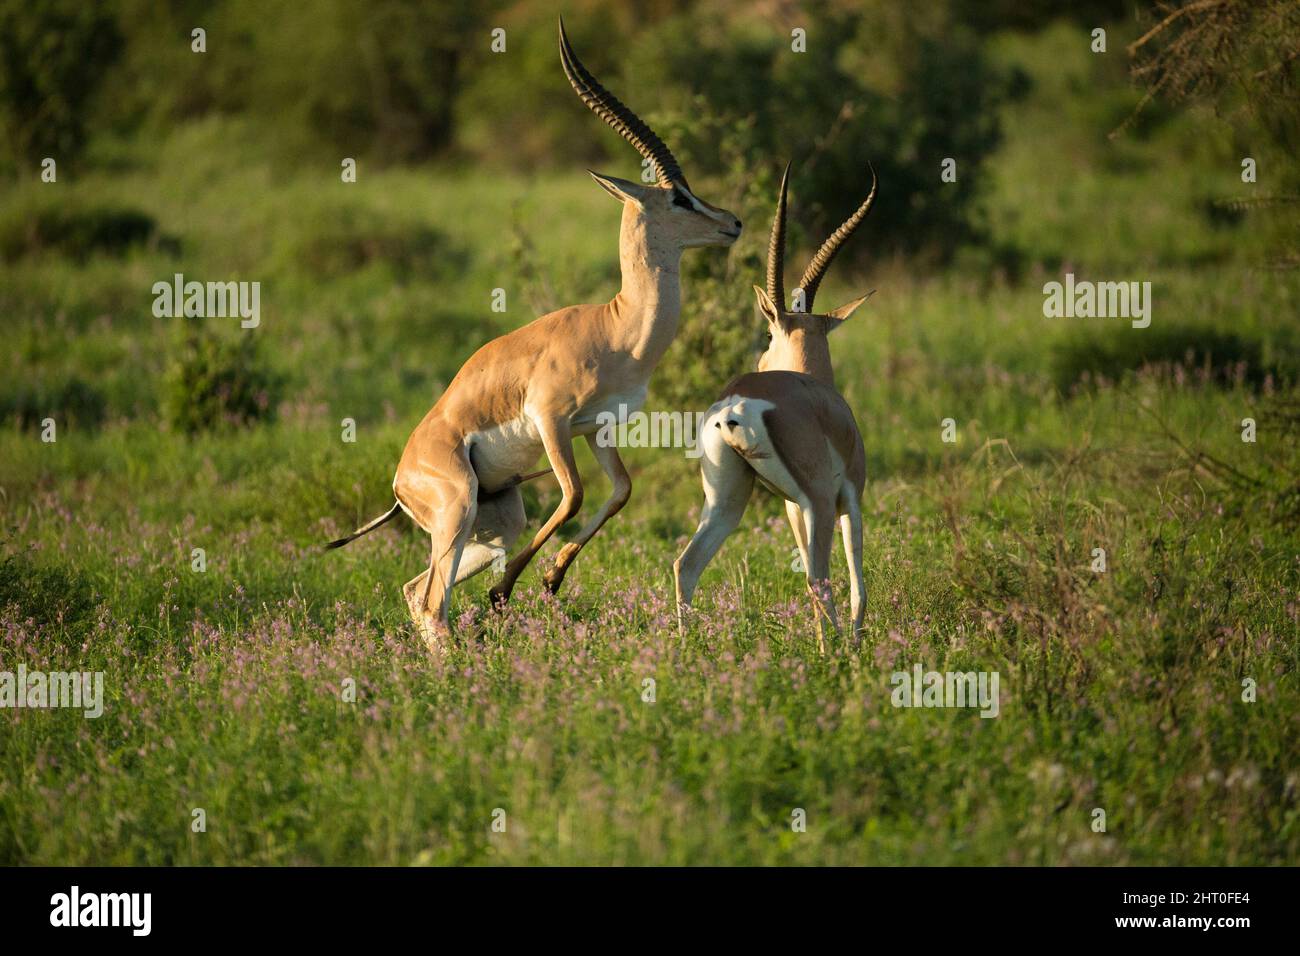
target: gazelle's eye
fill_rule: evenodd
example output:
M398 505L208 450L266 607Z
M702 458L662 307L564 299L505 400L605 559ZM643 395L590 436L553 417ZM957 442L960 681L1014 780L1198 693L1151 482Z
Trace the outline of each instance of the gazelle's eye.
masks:
M672 204L677 207L689 210L694 208L690 200L680 191L674 188L673 193Z

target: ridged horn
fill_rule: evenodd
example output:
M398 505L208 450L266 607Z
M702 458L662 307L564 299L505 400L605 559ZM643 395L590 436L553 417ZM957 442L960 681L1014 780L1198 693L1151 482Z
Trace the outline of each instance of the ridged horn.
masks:
M639 117L601 85L581 63L568 40L561 17L559 23L559 41L562 64L569 82L584 104L637 149L641 156L651 162L661 187L677 183L688 189L688 184L669 148Z
M805 307L808 312L812 312L816 291L828 267L842 245L853 233L864 219L873 203L877 190L877 178L873 167L868 163L872 176L872 185L869 195L858 209L824 242L812 259L802 276L800 285L805 295Z
M781 310L786 309L783 275L786 226L787 192L788 179L791 164L787 163L781 180L778 201L773 220L769 242L767 262L767 293L776 307Z

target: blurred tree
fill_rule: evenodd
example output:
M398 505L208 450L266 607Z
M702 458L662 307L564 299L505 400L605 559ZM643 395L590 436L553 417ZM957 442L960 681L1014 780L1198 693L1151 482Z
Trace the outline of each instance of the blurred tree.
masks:
M1161 0L1145 14L1149 29L1129 46L1134 77L1147 88L1143 98L1121 129L1127 127L1157 97L1173 103L1206 103L1229 122L1245 123L1238 133L1244 147L1253 140L1258 154L1260 131L1292 161L1275 163L1270 179L1274 186L1249 199L1236 196L1221 200L1222 205L1238 212L1281 212L1256 226L1268 234L1274 268L1300 268L1300 217L1295 216L1296 203L1300 203L1300 166L1293 161L1300 149L1300 4L1294 0L1183 0L1177 3Z
M123 42L110 11L76 0L49 0L35 4L18 0L0 0L0 126L14 158L34 162L48 155L63 163L74 159L85 142L89 113L87 106L103 75L119 56Z
M491 16L500 0L427 4L400 0L372 0L361 5L350 0L317 0L309 4L267 4L258 0L224 0L218 3L172 0L161 5L143 0L120 0L117 7L122 29L129 39L129 52L117 83L122 103L117 116L129 124L151 118L168 122L215 112L244 114L273 131L277 152L302 153L322 145L387 162L423 159L449 147L454 136L454 106L467 64L488 55ZM191 52L190 32L199 25L207 31L207 53Z
M931 254L942 259L971 235L969 211L982 161L998 144L997 106L1006 92L1007 78L987 61L975 36L956 23L945 3L907 9L883 0L862 3L826 3L778 23L708 10L670 18L644 32L627 59L624 85L654 90L653 97L676 121L669 140L701 175L723 171L707 115L750 119L753 131L747 169L795 161L791 193L800 196L798 217L809 232L824 236L853 208L869 180L867 161L873 162L883 184L873 220L871 249ZM804 29L808 53L792 51L791 29ZM956 160L956 182L940 182L941 163ZM863 255L862 245L845 255Z
M1007 29L1032 31L1041 29L1055 20L1065 19L1089 28L1102 26L1133 17L1144 5L1143 0L1073 0L1068 4L1055 0L955 0L953 7L955 16L965 25L981 33Z
M126 49L120 65L107 80L108 122L130 130L143 121L154 120L165 126L215 111L233 113L248 109L252 84L260 66L255 31L241 26L232 14L234 4L209 0L118 0L113 6ZM195 53L192 48L192 32L199 27L206 31L206 53Z
M998 143L996 109L1010 80L986 59L977 36L958 22L948 0L918 7L879 0L753 6L724 0L691 4L659 4L669 15L626 24L626 16L583 10L565 15L570 35L588 67L664 135L693 179L753 176L756 168L796 159L795 181L805 225L816 232L839 222L867 177L866 162L872 160L885 184L876 215L876 249L934 252L941 259L970 234L967 222L979 165ZM456 112L460 150L477 160L529 170L542 163L581 162L633 179L640 173L637 157L579 106L559 72L553 15L529 4L511 10L511 54L468 70ZM719 125L741 121L749 124L746 162L734 168L715 142ZM940 184L940 165L946 157L958 160L957 182ZM808 52L792 50L792 29L803 29Z
M1221 114L1244 109L1292 157L1300 151L1300 24L1300 3L1292 0L1184 0L1180 3L1158 2L1145 14L1150 28L1128 48L1134 58L1133 75L1148 88L1139 110L1155 97L1162 96L1174 102L1209 101Z
M490 17L498 2L413 3L402 0L373 0L362 5L347 0L275 5L275 15L268 20L265 4L240 0L240 12L246 23L258 23L259 43L275 53L277 62L263 56L253 91L253 107L263 115L297 116L307 128L332 145L368 154L385 163L428 157L448 147L453 140L453 107L467 65L489 54Z

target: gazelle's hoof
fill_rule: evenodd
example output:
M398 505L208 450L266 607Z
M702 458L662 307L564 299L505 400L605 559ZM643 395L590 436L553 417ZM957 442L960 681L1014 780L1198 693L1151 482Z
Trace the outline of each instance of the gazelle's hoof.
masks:
M693 625L696 621L700 613L692 605L679 601L676 603L676 611L677 631L678 635L684 638L687 632Z
M491 608L495 611L500 612L504 610L510 599L513 587L499 584L489 589L488 594L489 601Z
M557 554L554 565L543 575L543 584L551 594L557 593L574 558L581 548L577 543L571 542L564 545Z
M556 565L544 573L542 580L545 588L552 595L556 594L561 587L567 571L567 566Z
M445 653L449 648L452 637L450 627L438 620L425 617L419 621L418 628L427 649L433 656L438 657Z

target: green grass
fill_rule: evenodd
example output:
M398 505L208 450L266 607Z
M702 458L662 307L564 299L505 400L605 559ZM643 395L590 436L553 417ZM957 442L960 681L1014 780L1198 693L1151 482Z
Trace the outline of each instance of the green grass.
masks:
M546 597L531 569L505 618L486 611L489 574L456 591L453 612L463 636L484 624L484 637L431 660L409 623L398 588L427 561L427 544L404 519L336 553L318 545L388 507L391 476L407 434L462 361L483 341L559 304L608 298L617 284L617 206L579 170L526 179L483 171L366 168L347 186L332 165L292 170L229 158L245 133L231 120L196 123L158 144L132 144L113 173L13 189L7 209L109 209L148 217L154 237L84 253L48 243L0 264L0 299L9 347L0 354L0 522L0 668L104 670L106 711L95 721L67 711L0 710L0 864L475 863L1294 864L1300 854L1296 720L1300 568L1297 564L1296 276L1258 269L1262 241L1249 222L1208 222L1203 200L1231 192L1233 158L1190 118L1165 117L1134 140L1105 141L1127 94L1053 32L1034 42L1004 41L1038 85L1008 111L1007 142L986 175L991 249L1012 250L1010 271L980 249L949 273L924 276L891 261L828 278L827 304L879 290L832 343L840 387L856 412L868 448L866 633L818 655L780 504L762 495L704 577L693 626L676 633L669 567L694 527L701 499L695 465L678 451L630 450L634 500L578 560L558 598ZM172 275L262 281L261 355L285 387L274 422L188 437L166 426L164 381L181 345L177 322L151 315L151 283ZM1041 284L1069 268L1086 277L1153 281L1153 324L1043 318ZM1001 714L892 707L890 675L913 666L1000 673ZM1251 367L1228 375L1182 348L1231 341ZM530 531L559 499L546 479L527 488ZM585 449L578 451L593 508L607 488ZM764 227L752 221L736 259L762 249ZM841 609L847 602L843 557L832 565ZM356 444L340 440L342 418L358 421ZM674 348L659 376L693 361ZM56 443L39 440L46 415L58 422ZM507 289L507 312L489 310L495 287ZM1241 441L1243 418L1258 422L1258 442ZM957 443L941 441L943 419L956 420ZM206 572L190 570L193 548L205 550ZM1094 548L1106 550L1107 572L1093 573ZM791 830L795 808L807 811L806 833ZM1204 185L1227 158L1222 190ZM206 811L206 833L190 829L194 809Z

